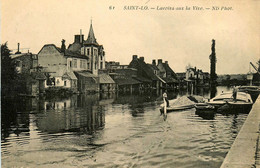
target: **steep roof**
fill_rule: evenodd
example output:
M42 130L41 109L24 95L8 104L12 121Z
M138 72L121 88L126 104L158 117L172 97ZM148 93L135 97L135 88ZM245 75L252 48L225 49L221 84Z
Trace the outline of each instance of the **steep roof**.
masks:
M153 71L144 61L139 59L134 59L136 60L132 60L129 65L128 67L130 68L134 68L138 70L136 71L140 71L140 70L144 72L145 73L145 77L149 77L152 80L159 80L157 76L155 75ZM139 74L138 78L140 76Z
M152 64L147 64L148 66L154 70L159 70L157 66Z
M80 53L71 51L67 49L66 51L65 49L65 56L77 58L85 59L89 59L89 57L85 55L81 55Z
M95 37L92 25L92 23L91 23L89 32L87 40L86 39L85 43L90 44L94 44L98 45L98 44Z
M166 72L166 73L170 73L173 77L177 79L178 78L176 74L170 67L168 64L169 63L162 63L164 68L165 68Z
M81 44L79 43L74 42L74 43L69 45L68 50L74 52L80 52L81 48Z

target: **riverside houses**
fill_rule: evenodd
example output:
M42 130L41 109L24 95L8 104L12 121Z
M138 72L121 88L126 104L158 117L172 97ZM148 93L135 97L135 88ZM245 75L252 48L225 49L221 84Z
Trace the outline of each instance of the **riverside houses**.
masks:
M149 65L145 63L144 58L145 57L140 57L139 59L137 55L133 55L133 58L128 67L129 68L133 68L137 70L137 75L136 80L140 81L142 83L141 90L152 89L159 89L162 84L162 82L161 80L154 72L149 66Z
M191 67L187 69L186 74L186 81L189 83L193 83L198 86L200 85L203 86L209 85L209 73L205 72L201 71L203 70L198 69L195 67L193 68Z
M168 61L162 62L162 59L158 59L158 62L157 67L159 71L158 72L159 77L164 81L163 84L162 88L171 90L177 87L179 82L178 78L174 71L171 68L168 63ZM155 65L155 60L153 60L153 65Z
M45 75L37 69L37 63L38 59L36 54L29 53L23 53L19 52L19 43L18 46L18 51L14 54L10 55L15 64L18 75L18 78L16 79L18 84L15 89L19 91L19 94L23 95L36 96L45 92L44 87L44 83L46 79Z
M57 87L66 88L70 89L74 91L86 92L91 91L99 91L99 84L98 69L105 69L105 54L103 46L98 44L95 37L93 29L92 23L91 23L87 40L84 40L84 35L80 33L80 35L75 35L75 40L67 49L65 44L65 40L62 40L61 49L53 44L47 44L42 47L38 54L38 66L42 67L47 77L45 84L45 88L52 87ZM95 85L92 87L86 87L90 85L89 81L91 81L91 85Z

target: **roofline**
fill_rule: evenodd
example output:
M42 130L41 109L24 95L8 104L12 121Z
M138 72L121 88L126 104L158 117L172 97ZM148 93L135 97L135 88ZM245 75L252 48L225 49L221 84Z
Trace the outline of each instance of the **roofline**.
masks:
M60 54L61 52L57 47L55 44L45 44L38 53L37 55L42 51L44 47L51 46L53 46Z

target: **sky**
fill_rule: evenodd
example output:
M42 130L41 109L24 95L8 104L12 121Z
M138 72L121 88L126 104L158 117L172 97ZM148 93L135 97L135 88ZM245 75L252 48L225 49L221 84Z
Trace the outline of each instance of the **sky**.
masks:
M209 55L211 54L211 49L212 39L216 39L217 74L231 74L246 73L254 68L249 66L250 61L254 63L260 58L259 38L260 32L260 0L254 0L155 0L43 0L1 0L1 34L0 38L1 44L7 42L9 49L17 49L17 43L21 43L19 48L29 48L30 52L37 54L45 44L54 44L60 48L62 39L66 39L66 46L74 42L74 34L79 34L81 28L83 34L87 37L92 18L93 29L98 43L103 45L106 53L106 61L117 61L123 64L128 64L132 59L132 55L136 55L145 57L145 62L151 63L153 59L163 59L163 61L168 61L172 69L176 72L184 72L187 65L195 66L200 69L206 72L210 71ZM148 7L149 10L123 10L129 6ZM174 10L157 10L157 7L174 7ZM190 10L176 10L176 7L190 7ZM204 10L193 10L193 6L203 7ZM232 10L221 10L222 7L232 7ZM214 7L219 7L219 10L212 10ZM27 52L29 49L24 49L23 52ZM114 6L114 10L109 8Z

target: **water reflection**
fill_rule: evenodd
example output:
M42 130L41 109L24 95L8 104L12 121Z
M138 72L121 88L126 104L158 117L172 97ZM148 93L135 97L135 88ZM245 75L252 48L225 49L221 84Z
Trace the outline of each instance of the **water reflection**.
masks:
M9 102L2 102L3 111L2 116L2 158L3 167L34 167L47 166L52 167L54 163L58 167L125 167L156 167L161 166L170 167L174 166L181 167L219 167L226 153L246 118L245 114L230 115L214 114L214 116L207 116L196 113L194 109L180 112L170 113L165 122L159 115L159 106L162 102L162 97L161 93L153 93L137 95L122 95L115 93L107 93L103 94L81 95L74 95L70 97L57 98L39 98L10 100ZM178 92L167 93L170 100L179 96L190 94L182 90ZM199 88L193 91L208 98L210 97L210 90ZM217 88L217 92L220 92L226 88Z

